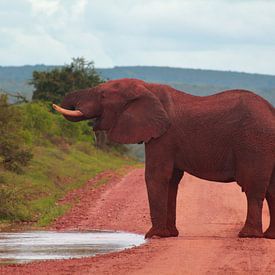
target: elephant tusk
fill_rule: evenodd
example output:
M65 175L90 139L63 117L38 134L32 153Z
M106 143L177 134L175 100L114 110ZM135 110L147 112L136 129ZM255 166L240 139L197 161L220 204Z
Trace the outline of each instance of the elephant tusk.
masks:
M52 107L58 112L64 115L75 117L79 117L84 115L83 114L81 111L77 110L68 110L61 107L55 104L53 104Z

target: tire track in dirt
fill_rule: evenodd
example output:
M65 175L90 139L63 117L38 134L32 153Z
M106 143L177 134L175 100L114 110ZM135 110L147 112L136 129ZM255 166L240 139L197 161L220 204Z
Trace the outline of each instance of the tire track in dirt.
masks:
M245 197L236 184L223 184L210 182L198 179L186 174L180 184L177 209L177 224L180 234L178 238L154 239L142 246L116 253L94 257L68 260L39 262L22 265L0 266L0 274L138 274L269 274L275 274L275 240L259 239L238 239L237 235L243 224L246 212L246 202ZM87 183L82 189L70 193L63 201L80 201L66 215L56 221L51 229L64 230L110 229L129 231L143 234L150 228L150 221L143 169L134 169L122 179L112 173L104 173ZM109 182L98 189L94 189L93 186L103 179ZM267 209L264 205L264 227L267 227L268 217Z

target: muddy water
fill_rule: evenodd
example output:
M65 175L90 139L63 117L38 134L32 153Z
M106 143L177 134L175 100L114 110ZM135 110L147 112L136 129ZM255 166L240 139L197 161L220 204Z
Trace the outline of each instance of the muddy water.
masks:
M59 259L78 258L117 251L143 244L145 242L143 236L135 234L122 232L99 231L79 232L65 232L43 231L34 231L30 232L6 233L0 232L0 263L22 263L37 260Z

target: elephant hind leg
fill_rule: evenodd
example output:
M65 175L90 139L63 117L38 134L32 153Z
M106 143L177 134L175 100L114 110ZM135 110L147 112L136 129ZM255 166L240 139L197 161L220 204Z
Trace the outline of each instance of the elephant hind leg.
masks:
M266 199L268 204L270 216L270 224L267 230L265 231L264 236L266 238L268 238L275 239L275 170L274 168L273 173L271 179L270 184L268 187L266 195Z
M247 216L244 227L242 229L239 233L238 236L241 238L258 238L263 237L262 224L262 210L263 202L264 198L251 196L249 193L246 193L247 201Z
M273 161L271 161L269 157L263 156L259 158L244 159L239 163L237 176L236 178L238 182L244 191L246 195L247 201L247 215L246 220L244 226L240 232L238 237L263 237L262 222L262 212L263 202L266 196L270 181L273 168Z
M246 195L247 201L247 215L245 223L243 227L238 236L243 238L247 237L256 238L263 237L262 224L262 213L263 201L266 195L266 192L269 180L264 177L259 177L253 176L255 177L250 177L250 181L245 185L242 184L241 186L245 186L244 190Z

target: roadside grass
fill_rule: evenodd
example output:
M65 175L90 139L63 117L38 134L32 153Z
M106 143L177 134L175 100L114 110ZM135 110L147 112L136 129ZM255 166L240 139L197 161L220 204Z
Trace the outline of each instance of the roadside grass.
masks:
M123 157L115 152L104 152L97 149L90 143L82 141L68 146L50 144L33 147L32 151L34 156L29 165L25 170L25 173L19 175L5 170L1 170L0 186L1 184L0 192L5 192L5 196L1 196L7 200L0 203L0 228L14 221L21 222L30 222L37 226L47 226L59 216L65 213L71 206L70 204L61 205L56 202L64 196L68 191L78 188L91 178L104 171L109 170L121 170L122 167L133 165L139 165L136 161L127 157ZM97 188L108 181L103 179L96 186ZM5 218L1 217L1 213L5 213ZM8 218L6 213L9 213Z

